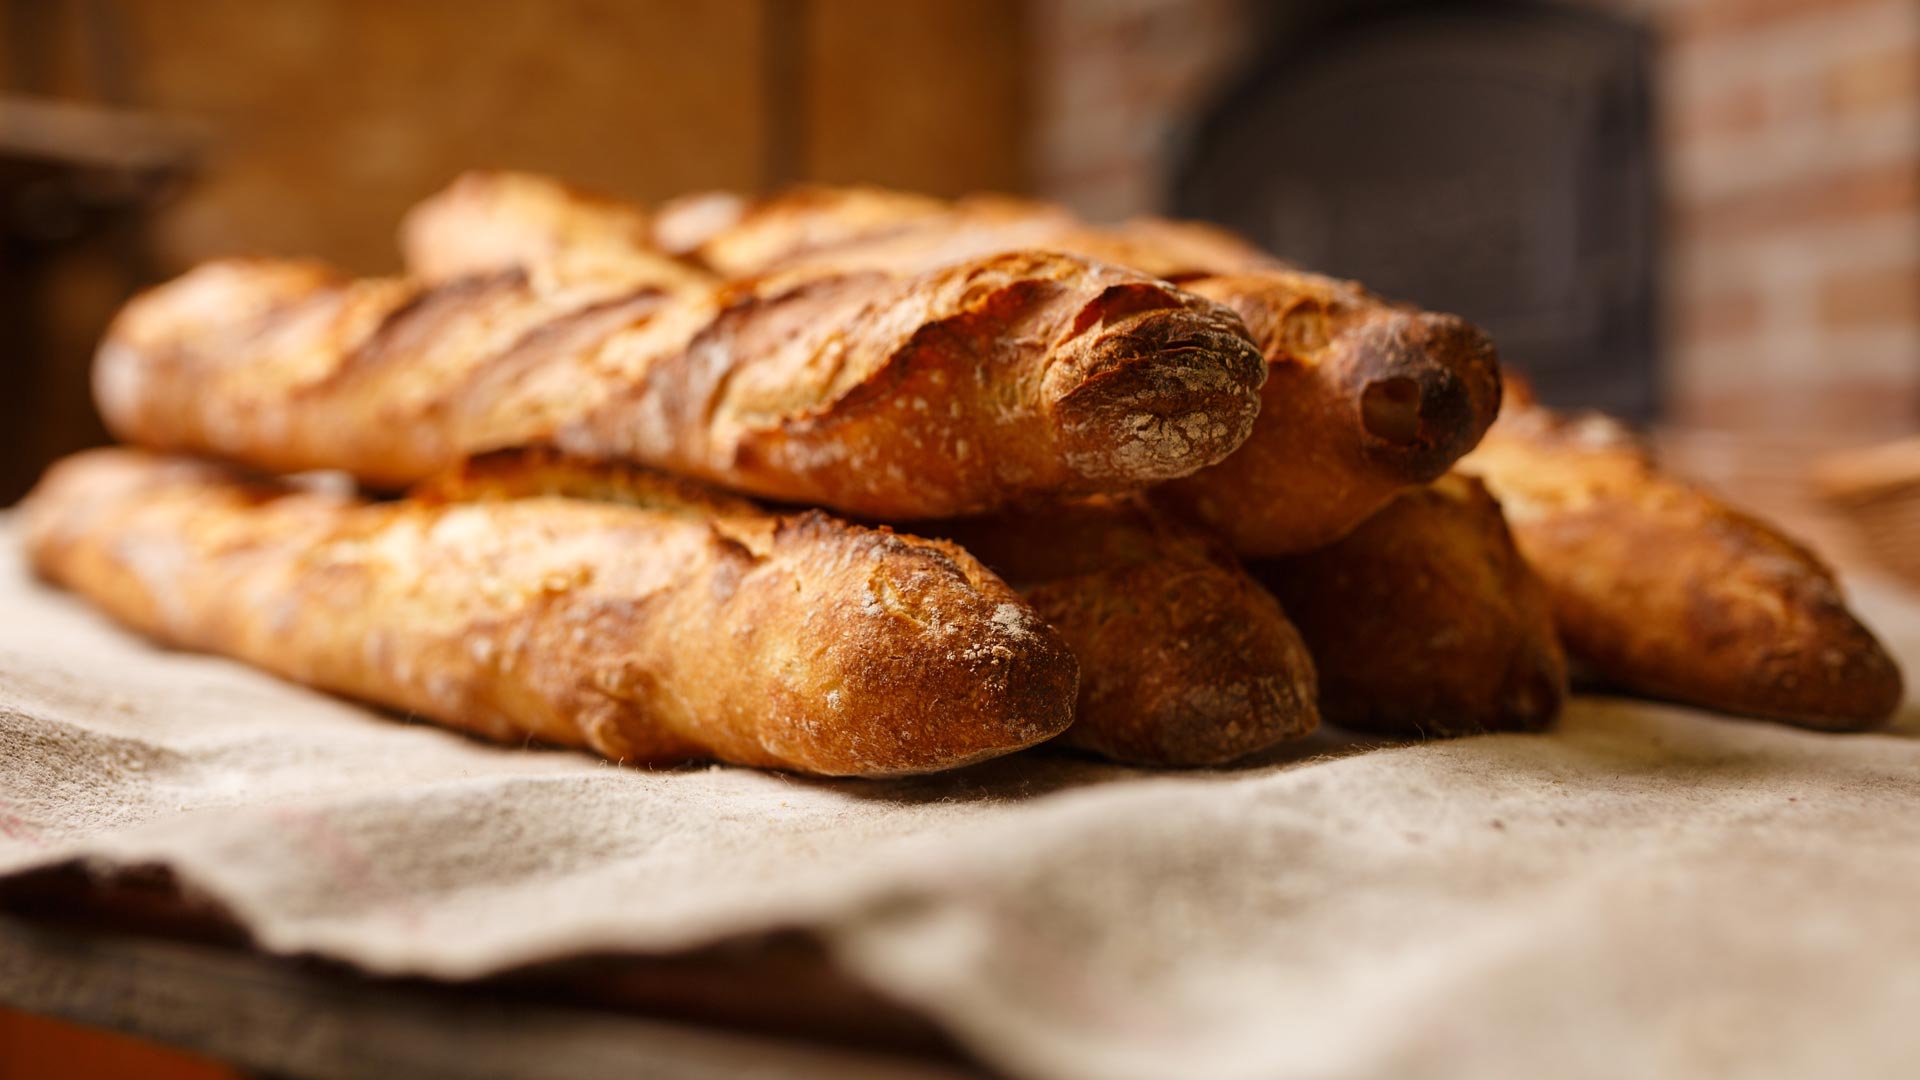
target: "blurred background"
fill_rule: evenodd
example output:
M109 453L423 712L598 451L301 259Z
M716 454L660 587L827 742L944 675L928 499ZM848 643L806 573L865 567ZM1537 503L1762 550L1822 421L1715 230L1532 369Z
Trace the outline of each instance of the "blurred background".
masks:
M706 0L0 0L0 503L12 500L55 454L102 439L86 396L85 368L103 324L132 289L223 252L313 254L369 274L394 269L393 227L404 209L468 166L531 168L646 201L701 188L760 190L796 181L868 181L950 194L985 188L1053 196L1097 218L1169 212L1220 220L1305 264L1483 323L1553 402L1600 406L1656 427L1697 469L1725 480L1782 475L1818 449L1873 441L1920 425L1920 0L1500 0L1414 3L1350 0Z
M1387 294L1465 315L1493 330L1509 363L1533 374L1550 402L1600 406L1651 426L1677 464L1830 544L1804 510L1805 465L1818 453L1920 429L1920 0L734 0L0 0L0 506L14 500L54 456L104 439L87 396L87 364L106 321L132 291L216 254L314 254L367 274L395 269L393 229L402 211L467 167L536 169L644 201L709 187L756 191L799 181L873 182L948 194L991 188L1057 198L1096 218L1170 212L1222 221L1312 268L1357 277ZM80 1075L100 1037L0 1012L0 1076ZM232 1075L127 1042L104 1072L185 1078Z

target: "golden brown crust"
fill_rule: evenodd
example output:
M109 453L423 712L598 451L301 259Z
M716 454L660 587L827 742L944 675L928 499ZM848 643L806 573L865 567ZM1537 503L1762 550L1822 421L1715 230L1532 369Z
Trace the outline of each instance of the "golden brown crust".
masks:
M108 427L124 440L156 449L219 456L276 472L337 467L376 487L400 487L454 463L482 437L521 442L538 435L545 417L520 398L498 411L473 410L472 397L498 397L503 374L523 377L522 368L567 366L574 409L589 406L621 383L620 358L672 344L674 325L667 315L688 306L649 286L561 285L516 270L432 286L399 279L350 280L317 263L265 259L214 261L136 298L117 316L95 360L95 397Z
M494 451L472 457L408 490L408 497L422 503L431 504L549 496L635 507L640 509L718 519L756 519L770 516L768 511L752 501L690 480L623 462L590 460L569 456L549 446L535 445Z
M743 196L729 191L715 189L684 194L661 203L655 208L647 240L655 249L675 257L693 260L700 246L712 237L736 225L748 210L751 203ZM517 252L523 258L529 253Z
M1547 585L1557 625L1571 655L1612 684L1648 695L1827 730L1866 729L1886 722L1903 698L1901 672L1879 643L1847 607L1834 576L1815 556L1768 525L1659 470L1643 446L1618 424L1596 414L1564 416L1538 406L1510 410L1461 468L1483 478L1505 506L1518 542Z
M1236 319L1224 309L1137 274L1066 256L1011 251L904 278L878 272L762 279L744 284L687 347L661 359L635 391L554 434L556 443L582 456L629 457L768 497L818 503L876 518L917 519L972 513L1045 494L1122 490L1193 471L1230 453L1253 424L1262 367Z
M1139 498L1090 499L933 524L941 536L958 541L1019 591L1078 657L1081 679L1075 722L1059 741L1118 760L1143 765L1191 766L1223 763L1313 730L1317 721L1312 661L1276 602L1216 542L1153 511ZM555 495L647 506L678 497L681 484L655 473L599 463L517 453L491 456L430 487L431 497L455 499ZM744 500L703 496L716 514L755 514Z
M1452 474L1423 489L1401 495L1342 540L1317 552L1249 564L1256 577L1273 589L1305 638L1320 673L1321 714L1328 723L1382 734L1431 736L1537 729L1550 723L1566 697L1566 667L1541 586L1517 551L1496 503L1478 481Z
M883 273L755 280L720 293L659 290L606 278L572 282L518 270L427 287L400 280L348 282L312 265L240 260L210 264L134 300L115 322L96 362L96 392L109 426L124 438L155 448L211 454L271 469L341 468L378 487L417 481L469 453L551 439L584 456L629 458L773 498L820 504L876 517L917 518L979 512L1032 495L1125 490L1187 473L1226 456L1251 429L1264 367L1233 313L1146 276L1066 256L1010 252L907 278Z
M664 289L707 288L714 284L707 273L651 248L655 222L637 205L577 189L549 177L517 172L476 170L461 174L451 185L415 206L404 218L400 232L401 249L410 274L433 283L518 269L539 270L567 283L612 276L634 286L649 285Z
M1497 354L1485 333L1453 316L1416 311L1383 302L1356 285L1308 273L1280 269L1195 280L1187 287L1237 310L1267 357L1268 377L1253 435L1226 461L1163 488L1162 498L1219 530L1242 555L1281 555L1318 548L1340 537L1405 489L1436 479L1479 441L1500 409L1501 387Z
M1159 513L1137 498L1098 498L934 525L941 534L957 540L1016 587L1063 637L1080 661L1082 677L1076 722L1059 741L1117 760L1142 765L1192 766L1224 763L1315 730L1317 719L1314 667L1298 634L1279 606L1216 541Z
M1000 252L1019 250L1061 251L1131 269L1168 281L1184 282L1207 276L1285 268L1284 264L1230 233L1198 223L1142 218L1109 225L1091 225L1075 220L1056 207L975 202L958 203L944 213L893 225L870 236L851 239L837 246L816 246L768 263L764 272L823 273L865 269L916 272Z
M865 188L809 189L769 201L707 242L732 253L716 267L723 272L849 273L864 270L918 272L1010 250L1058 250L1152 274L1231 307L1241 316L1270 365L1254 433L1228 460L1167 487L1167 503L1208 523L1244 554L1277 555L1309 550L1337 539L1400 492L1436 479L1479 441L1499 410L1501 388L1497 355L1488 336L1458 318L1389 304L1352 283L1291 269L1232 233L1203 224L1143 218L1108 226L1089 226L1050 204L991 199L951 203ZM743 242L728 248L736 229Z
M25 504L31 557L39 572L78 591L125 623L170 644L234 656L295 680L415 713L504 742L536 738L644 763L706 758L829 775L881 776L954 767L1043 741L1070 723L1076 666L1064 643L1008 587L955 546L847 524L815 511L781 518L706 497L675 481L629 481L645 497L623 507L559 497L370 503L245 480L222 468L119 449L85 453L57 464ZM443 490L483 496L496 460Z
M1276 268L1285 265L1229 231L1201 223L1144 217L1112 225L1090 226L1056 204L1000 195L975 195L951 202L869 186L795 188L746 207L732 215L708 214L695 256L720 276L739 277L798 271L819 272L880 268L911 272L1014 249L1063 251L1131 268L1168 280Z
M1104 252L1087 251L1090 256L1124 265L1147 264L1139 268L1156 267L1156 275L1179 283L1203 277L1226 276L1296 268L1228 229L1202 222L1148 216L1132 218L1113 225L1099 227L1097 233L1111 246Z
M716 271L732 275L780 272L794 276L869 272L922 273L1015 250L1059 250L1175 281L1237 310L1267 358L1269 372L1254 433L1235 455L1166 489L1167 503L1223 532L1241 553L1275 555L1307 550L1332 542L1401 491L1439 477L1485 433L1500 405L1498 360L1487 336L1456 318L1388 304L1354 284L1291 269L1232 233L1203 224L1143 218L1106 226L1086 225L1056 205L996 196L978 196L953 202L865 187L806 187L764 200L708 231L703 249ZM535 264L549 252L528 248L522 260Z
M833 250L855 242L873 240L948 213L950 204L937 198L876 187L859 185L842 187L802 185L747 204L730 223L706 236L693 252L695 259L722 277L737 278L760 275L788 267L817 252Z

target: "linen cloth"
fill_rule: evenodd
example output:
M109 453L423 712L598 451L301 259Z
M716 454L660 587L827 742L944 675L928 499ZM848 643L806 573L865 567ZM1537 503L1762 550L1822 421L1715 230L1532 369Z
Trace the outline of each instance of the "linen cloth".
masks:
M1891 734L1835 737L1644 703L1578 698L1552 733L1379 746L1322 736L1235 769L1155 773L1033 752L950 775L895 782L824 782L724 766L648 772L562 751L493 747L282 683L230 661L165 652L117 629L74 600L28 580L11 529L0 526L0 875L83 858L99 868L159 864L231 911L267 950L324 955L372 971L464 980L527 962L612 950L662 954L783 928L812 931L851 975L933 1019L986 1063L1020 1077L1916 1076L1920 1065L1920 718L1912 703ZM1857 598L1911 673L1920 668L1920 601L1880 585Z

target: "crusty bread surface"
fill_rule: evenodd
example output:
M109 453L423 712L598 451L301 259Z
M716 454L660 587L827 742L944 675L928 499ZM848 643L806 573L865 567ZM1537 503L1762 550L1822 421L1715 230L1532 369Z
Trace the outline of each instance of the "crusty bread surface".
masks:
M1499 411L1500 389L1498 358L1488 336L1456 317L1390 304L1353 283L1293 269L1224 229L1147 217L1104 226L1088 225L1053 203L982 195L952 202L876 188L810 186L734 207L706 228L695 253L721 276L858 274L879 271L917 275L1019 249L1063 251L1170 280L1237 311L1269 365L1256 424L1244 444L1224 461L1166 486L1167 504L1220 530L1242 554L1277 555L1317 548L1343 535L1398 493L1434 480L1477 442ZM533 235L537 229L501 225L532 213L525 201L501 199L489 206L466 199L471 233ZM497 245L495 269L537 266L557 255L550 244ZM570 218L608 215L600 234L639 243L606 203L579 199Z
M880 776L948 769L1032 745L1060 733L1072 719L1077 667L1066 645L1011 589L956 546L848 524L816 511L776 517L734 500L713 500L689 483L628 471L623 505L559 497L491 498L489 473L543 467L541 461L486 459L420 497L377 503L246 478L220 466L126 450L95 450L58 463L24 504L31 560L39 572L163 643L236 657L282 676L507 742L536 739L648 764L703 758L825 775Z
M524 267L432 286L398 279L351 282L310 263L239 259L209 264L133 300L115 321L95 362L96 397L112 431L147 448L216 456L275 471L337 467L376 487L403 487L484 450L552 441L584 457L629 459L759 495L889 519L956 516L1039 496L1124 491L1190 473L1228 455L1252 429L1265 367L1233 312L1147 276L1069 256L1011 251L908 276L882 272L762 279L714 291L668 290L615 278L563 279Z
M1139 497L1098 497L928 525L944 538L955 540L1015 588L1060 635L1079 660L1080 688L1074 723L1057 742L1132 764L1168 766L1218 765L1312 731L1316 724L1313 668L1304 646L1274 599L1215 540L1158 512ZM619 503L646 502L659 477L639 470L536 454L495 456L426 489L432 497L454 499L559 496ZM751 504L732 499L735 513L751 513Z
M1901 672L1884 648L1848 607L1835 576L1815 555L1767 523L1731 508L1708 491L1663 472L1642 443L1618 423L1596 414L1565 414L1521 400L1460 468L1482 478L1505 507L1519 546L1546 584L1558 630L1573 658L1607 684L1651 696L1826 730L1863 730L1885 724L1904 698Z
M1436 479L1480 440L1500 409L1501 387L1497 354L1487 334L1454 316L1414 310L1383 302L1352 283L1290 270L1265 270L1258 273L1197 279L1188 287L1239 312L1265 354L1268 376L1254 430L1238 450L1217 465L1166 485L1160 498L1220 531L1238 552L1248 555L1281 555L1311 550L1336 541L1400 493Z
M707 272L654 249L655 219L637 205L588 192L545 176L507 171L471 171L409 211L400 228L400 247L410 273L429 282L449 281L533 265L566 280L612 277L665 289L710 287L714 282Z
M1299 628L1320 672L1321 712L1327 723L1399 737L1541 729L1556 716L1566 696L1567 669L1542 586L1517 550L1496 503L1477 480L1451 474L1429 486L1400 495L1342 540L1315 552L1249 564L1255 575L1274 591Z
M1020 508L989 517L930 524L941 535L958 541L1014 586L1062 636L1080 661L1081 683L1075 723L1058 741L1123 762L1161 767L1222 764L1312 732L1318 723L1314 666L1298 633L1272 595L1259 586L1217 539L1156 509L1139 497L1098 497L1069 503Z

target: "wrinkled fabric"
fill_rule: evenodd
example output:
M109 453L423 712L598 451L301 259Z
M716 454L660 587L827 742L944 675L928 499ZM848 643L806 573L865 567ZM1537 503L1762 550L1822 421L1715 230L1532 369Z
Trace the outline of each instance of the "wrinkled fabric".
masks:
M927 1015L988 1064L1025 1077L1912 1076L1920 1048L1920 713L1912 705L1891 734L1838 737L1617 699L1578 698L1552 733L1377 747L1325 735L1235 769L1153 774L1041 751L938 777L886 782L818 781L724 766L645 772L562 751L494 747L279 682L231 662L158 650L27 577L9 531L0 546L0 875L78 860L102 869L158 864L231 912L266 950L317 954L379 972L461 979L586 952L672 952L784 928L812 931L850 975ZM1920 600L1879 585L1859 599L1911 673L1920 657Z

